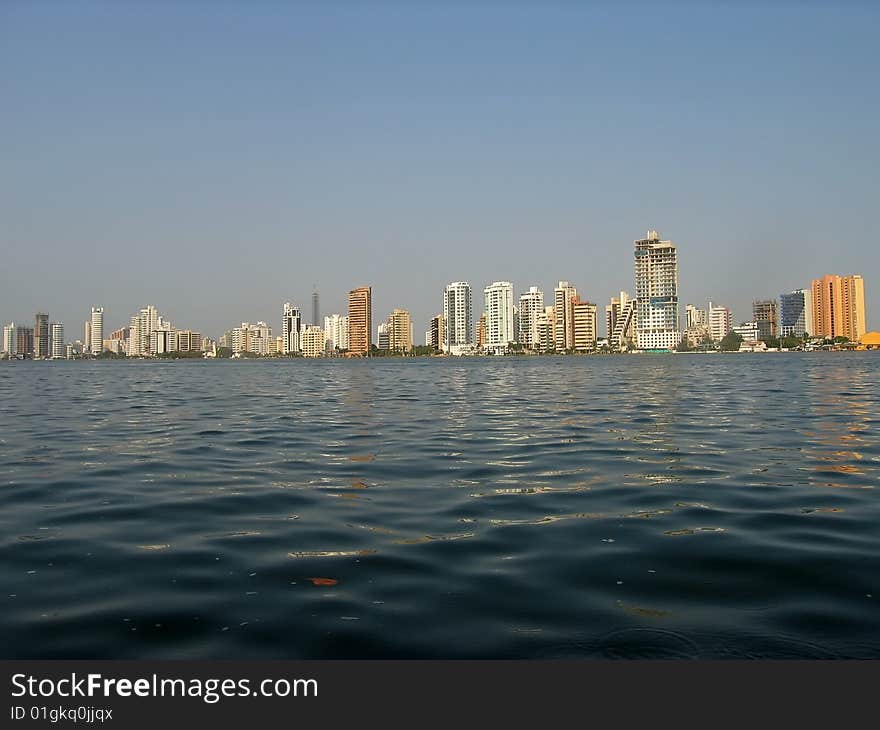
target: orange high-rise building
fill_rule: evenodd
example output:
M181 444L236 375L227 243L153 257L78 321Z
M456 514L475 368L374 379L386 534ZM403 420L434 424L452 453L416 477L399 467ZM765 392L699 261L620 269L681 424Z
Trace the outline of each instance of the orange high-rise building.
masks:
M826 275L819 279L813 280L811 288L813 320L809 333L814 336L833 338L843 336L857 343L866 332L866 319L864 289L864 282L861 275L840 276L836 275Z
M371 287L361 287L350 291L348 307L349 315L349 353L353 355L368 356L371 349L372 315L371 317L372 305Z

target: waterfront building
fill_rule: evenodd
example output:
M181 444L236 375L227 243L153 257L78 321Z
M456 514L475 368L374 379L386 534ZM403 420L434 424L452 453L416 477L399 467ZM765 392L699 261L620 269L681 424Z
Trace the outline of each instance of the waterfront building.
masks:
M349 325L347 316L336 314L332 314L324 317L324 327L326 346L328 350L344 351L348 349L348 333Z
M636 292L635 332L637 348L652 350L671 350L679 344L681 338L679 328L677 250L671 241L663 241L655 230L649 230L645 239L634 241L635 278Z
M620 291L619 297L611 297L610 304L605 306L607 346L613 350L626 350L634 340L635 332L635 310L636 300L630 297L626 291Z
M103 352L104 332L103 326L104 316L104 311L103 307L92 307L90 317L90 326L89 330L90 334L89 346L92 353L97 355Z
M176 350L180 352L194 352L203 350L201 333L187 329L177 331L177 345Z
M231 331L231 348L234 353L246 352L261 355L268 354L270 340L274 343L271 327L264 322L260 321L255 324L245 322Z
M167 323L163 322L155 306L149 305L130 318L129 356L140 357L150 355L151 337L153 330L160 329L170 329Z
M732 322L732 317L731 310L727 307L720 305L715 305L710 300L708 310L708 323L709 335L713 341L718 342L724 338L731 330Z
M392 351L403 352L410 352L413 348L413 328L411 316L408 310L400 309L394 309L390 315L388 321L388 349Z
M302 353L304 357L315 358L324 355L326 347L326 341L324 329L320 326L310 325L303 330L301 341L302 347Z
M91 320L89 317L84 324L84 328L83 353L91 353Z
M75 351L73 343L67 343L65 346L65 358L69 360L74 358Z
M370 286L356 288L350 291L348 304L349 332L348 338L349 342L348 350L352 355L369 356L372 343L372 292Z
M50 355L52 359L64 359L65 355L64 328L63 323L59 322L53 322L50 326Z
M19 357L32 358L34 351L34 329L20 326L15 328L16 344L15 352Z
M777 303L775 299L753 300L753 321L757 322L760 337L758 339L765 340L776 337L778 331L777 308Z
M436 315L431 319L430 338L430 344L436 352L445 352L446 343L445 342L445 316L441 313Z
M731 328L731 331L741 336L744 343L754 343L761 339L760 327L758 321L754 321L750 322L745 322Z
M597 333L597 306L593 303L576 299L572 303L573 349L577 351L590 351L596 349Z
M300 310L289 302L283 304L282 321L282 354L289 354L297 353L301 351L301 337L302 327Z
M518 325L516 329L518 342L528 349L533 350L538 349L538 320L545 307L543 292L536 286L530 286L527 292L522 294L519 299L518 316Z
M780 305L779 310L780 332L781 336L786 337L792 336L802 337L806 334L810 334L813 323L811 289L800 289L787 293L781 294L779 299Z
M378 350L386 351L390 349L389 326L387 321L377 324L377 340L376 345Z
M49 315L44 313L37 313L35 316L34 343L33 356L36 358L48 358L50 353L49 346Z
M577 289L566 281L560 281L554 291L554 306L555 320L554 343L557 352L564 352L574 348L573 303L577 298Z
M554 305L548 305L538 316L538 321L537 325L538 333L537 350L542 353L546 353L555 351L555 309Z
M4 326L3 335L3 352L9 355L13 355L16 354L16 327L13 321Z
M485 338L483 346L487 352L498 354L505 354L511 343L515 342L514 315L514 292L512 283L505 281L499 281L491 284L484 289L485 311Z
M472 308L472 294L469 282L462 281L450 283L446 288L444 294L444 319L445 329L444 334L445 352L452 355L460 355L470 352L474 349L475 343Z
M486 340L486 315L484 311L481 315L477 322L476 331L476 349L481 352L485 346Z
M157 327L151 331L150 336L149 354L154 356L174 352L178 349L177 335L176 331L162 327Z
M847 276L827 275L812 281L811 292L813 324L809 334L828 338L845 337L854 342L858 342L867 331L864 289L864 282L861 275L856 274Z
M704 343L707 339L711 339L710 332L708 310L697 307L691 304L686 304L685 310L686 314L686 319L685 337L690 347L696 347Z

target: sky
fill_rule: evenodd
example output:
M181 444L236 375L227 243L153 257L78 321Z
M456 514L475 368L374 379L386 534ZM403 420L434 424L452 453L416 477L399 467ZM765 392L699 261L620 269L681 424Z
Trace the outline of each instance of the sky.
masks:
M823 273L861 273L865 278L869 329L880 329L880 248L878 244L880 72L876 43L880 3L722 3L426 2L32 2L4 0L0 13L0 320L31 323L37 310L65 323L68 340L80 336L91 306L105 307L105 332L126 324L135 310L152 303L173 323L215 337L243 321L265 320L278 330L284 301L294 302L310 317L313 286L320 292L322 314L345 311L350 288L372 285L374 324L397 306L411 310L418 345L449 281L471 281L477 314L490 281L513 281L517 295L538 284L550 303L557 280L571 281L581 297L603 305L621 289L633 293L633 242L652 227L679 246L680 304L713 301L731 306L735 321L750 319L752 300L803 287Z

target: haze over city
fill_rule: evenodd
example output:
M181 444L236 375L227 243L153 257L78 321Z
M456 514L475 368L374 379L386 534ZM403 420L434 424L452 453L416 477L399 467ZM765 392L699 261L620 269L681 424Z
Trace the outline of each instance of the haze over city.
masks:
M314 285L321 293L321 313L345 312L350 288L372 285L374 321L400 306L411 311L417 339L442 306L443 289L450 281L469 280L477 292L493 280L513 281L517 295L534 284L549 292L562 279L599 306L633 285L632 242L653 227L679 247L680 301L704 305L710 299L730 305L736 320L750 319L751 301L799 288L825 273L865 275L868 328L880 324L879 250L875 238L878 62L872 48L879 12L870 4L704 7L696 4L559 6L489 3L474 6L385 3L306 5L9 3L0 8L0 81L8 113L1 118L5 173L0 180L0 230L4 251L0 319L27 322L46 310L76 336L93 305L106 307L108 330L125 325L132 313L151 302L171 319L215 337L243 320L278 323L285 300L308 310Z

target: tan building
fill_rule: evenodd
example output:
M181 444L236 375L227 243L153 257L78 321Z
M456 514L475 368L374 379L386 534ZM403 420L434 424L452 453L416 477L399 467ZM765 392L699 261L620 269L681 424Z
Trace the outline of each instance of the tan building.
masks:
M579 351L586 351L595 349L597 337L597 306L593 303L584 301L574 300L572 304L573 348Z
M546 307L537 316L537 348L539 352L545 353L550 352L555 350L555 343L554 339L555 327L555 307L551 305Z
M349 292L348 316L349 330L349 353L353 355L368 356L370 352L372 342L371 338L372 332L372 302L371 287L360 287Z
M486 342L486 316L485 312L479 318L476 329L476 345L477 349L484 347Z
M326 339L324 330L322 326L309 325L302 331L301 340L302 353L304 357L319 357L324 354L326 343Z
M577 289L566 281L560 281L558 285L554 290L554 302L555 322L554 339L556 352L563 352L574 349L574 335L573 304L577 297Z
M202 342L201 334L190 330L179 330L177 333L177 350L183 352L192 352L201 350Z
M860 341L867 331L864 288L864 282L861 275L840 276L836 275L826 275L819 279L813 280L811 288L812 304L812 326L809 331L812 336L833 338L843 336L854 342Z
M413 349L412 332L412 322L410 314L407 310L399 309L395 309L388 318L388 325L389 351L409 352Z

